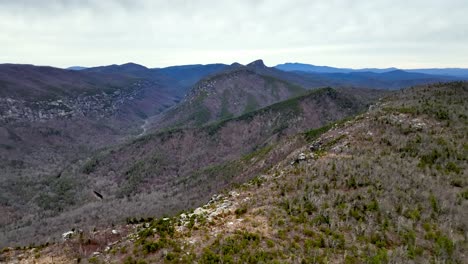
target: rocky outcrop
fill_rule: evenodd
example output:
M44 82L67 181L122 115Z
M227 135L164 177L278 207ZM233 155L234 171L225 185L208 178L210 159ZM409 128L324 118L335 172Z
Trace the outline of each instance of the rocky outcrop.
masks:
M151 85L148 81L139 81L134 83L127 89L116 90L111 93L103 92L91 95L83 94L76 97L65 96L59 99L54 99L37 101L33 101L10 98L0 98L0 122L10 123L13 122L31 122L44 121L59 118L67 118L84 116L102 118L110 115L118 111L123 105L132 100L140 94L142 89L146 86Z

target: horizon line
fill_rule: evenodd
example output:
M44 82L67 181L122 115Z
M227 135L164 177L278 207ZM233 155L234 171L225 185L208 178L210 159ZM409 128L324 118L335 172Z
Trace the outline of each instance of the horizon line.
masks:
M160 69L164 68L181 66L202 65L207 65L220 64L229 65L240 62L225 63L221 62L199 63L176 64L165 66L158 66L154 67L132 61L129 61L124 63L120 63L102 64L90 66L77 65L63 66L58 66L46 64L23 63L7 62L0 62L0 65L5 65L9 64L14 65L28 65L40 67L51 67L61 69L68 69L74 67L93 68L97 67L116 66L121 66L127 64L134 64L139 65L145 67L149 69ZM269 66L265 64L267 67L274 68L280 65L287 64L299 64L312 66L319 67L328 67L337 69L350 70L354 70L377 69L382 70L386 69L407 70L418 70L441 69L459 69L468 70L468 66L464 67L463 66L437 67L421 67L409 68L393 66L381 67L345 67L326 65L321 65L304 62L299 62L297 61L293 62L287 61L285 62L279 63L272 66ZM242 65L246 65L250 63L244 64L240 63ZM250 62L257 61L258 60L254 60Z

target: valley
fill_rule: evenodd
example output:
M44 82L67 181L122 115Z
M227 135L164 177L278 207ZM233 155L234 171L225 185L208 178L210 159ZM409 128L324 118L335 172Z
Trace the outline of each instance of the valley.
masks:
M463 81L410 88L385 96L362 113L346 119L326 122L314 127L303 127L278 140L270 147L259 149L235 162L244 169L236 173L227 165L232 177L238 177L247 171L255 171L250 180L246 178L232 187L209 194L210 199L178 214L167 217L128 218L127 224L90 231L83 230L64 242L36 248L3 251L6 259L36 260L41 263L52 259L58 263L67 263L78 259L91 262L124 263L214 263L263 262L312 263L345 262L349 263L414 262L426 261L463 263L467 258L466 221L467 217L466 146L466 122L468 86ZM315 95L318 102L323 102L323 96L338 98L340 91L327 88L293 100L305 104L311 95ZM270 114L284 106L280 103L253 113ZM226 172L212 169L204 171L219 181ZM158 134L144 140L145 145L160 146L160 138L156 144L151 143ZM226 123L241 121L246 118L242 116ZM150 153L143 149L140 153Z
M183 1L125 0L111 1L17 0L0 2L0 264L284 264L468 264L468 0L425 1L383 0L377 1L355 0Z
M0 153L1 157L0 204L3 213L0 218L0 246L6 247L0 259L11 260L30 257L29 252L43 251L42 258L62 259L64 263L80 259L117 263L133 257L161 263L172 256L174 261L205 263L206 258L237 262L266 257L242 248L228 254L217 246L248 234L253 236L255 245L271 253L262 261L297 262L324 262L342 257L344 252L351 252L350 258L363 262L367 256L383 257L382 249L359 239L358 248L347 247L358 242L349 225L355 225L344 213L323 201L343 199L355 207L341 208L359 222L368 214L358 210L363 203L394 203L383 186L393 186L404 182L382 182L396 156L393 152L404 136L418 133L429 142L442 132L435 127L449 126L454 129L445 141L455 144L440 168L430 171L438 177L453 175L459 189L453 188L450 202L458 201L454 208L466 205L463 195L465 168L462 145L453 142L457 137L464 141L466 82L443 82L454 78L399 72L367 73L359 77L325 73L287 72L265 66L261 59L246 65L234 64L194 65L152 69L132 63L74 70L51 69L32 66L2 65L15 74L4 75L0 104ZM411 159L433 160L425 154L409 150L401 154L405 164L397 176L401 177L426 168L412 165ZM321 242L305 252L306 244L296 251L290 248L292 236L299 244L310 240L302 235L309 233ZM157 228L166 220L176 232L141 235L148 226ZM359 203L343 198L343 193L356 193L361 180L370 193L361 194ZM452 242L456 249L440 257L454 259L464 259L460 250L465 244L454 238ZM451 218L464 230L463 209L453 209ZM80 235L64 242L61 236L66 230L80 230ZM427 246L413 258L433 256L435 249ZM381 151L385 161L368 161L371 151ZM401 251L405 242L389 240L386 250L392 246ZM44 81L24 82L21 67L27 74ZM369 175L370 163L379 165L380 170ZM148 243L167 243L153 249L145 249ZM408 258L385 251L387 258ZM109 235L109 226L114 226L119 234ZM120 249L125 247L136 252L131 256ZM186 256L179 255L182 246L188 251ZM396 221L395 215L387 213L388 220ZM202 246L194 248L191 241L198 241ZM285 178L295 177L296 186ZM416 87L392 91L412 84ZM122 253L108 255L113 248ZM191 216L183 221L180 212ZM281 188L281 195L269 196ZM275 222L280 215L284 224ZM66 82L80 85L67 87ZM298 195L304 195L307 206ZM313 251L315 258L306 258ZM210 240L203 238L211 232ZM433 218L438 225L441 218Z

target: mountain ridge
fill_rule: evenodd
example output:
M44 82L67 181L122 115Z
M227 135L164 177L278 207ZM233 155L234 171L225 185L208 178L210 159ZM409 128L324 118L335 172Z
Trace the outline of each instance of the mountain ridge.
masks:
M436 261L462 263L467 259L466 224L468 185L463 176L466 171L466 160L463 156L464 142L456 139L464 136L466 119L465 111L468 93L468 83L456 82L410 88L391 94L370 107L366 112L352 118L294 135L243 157L248 164L247 169L283 153L250 181L216 193L201 206L171 216L136 218L129 218L126 225L118 225L93 231L71 231L65 242L23 249L7 249L2 255L5 260L32 259L40 251L39 260L51 259L66 263L78 259L93 262L103 261L136 263L141 262L159 263L176 262L190 263L235 262L326 263L330 262L369 263L395 262L399 263ZM212 178L214 167L199 173ZM220 173L232 171L233 167L226 165ZM327 88L320 91L325 95L333 91Z
M345 68L340 68L328 66L318 66L310 64L300 63L284 63L275 66L275 68L287 71L302 71L306 72L327 73L340 73L363 72L367 72L382 73L391 71L399 69L394 67L386 68L363 68L359 69ZM419 69L400 69L407 72L425 73L424 74L449 76L468 78L468 68L423 68Z
M120 214L120 219L136 214L161 213L172 213L205 199L212 192L236 182L241 182L267 164L253 166L244 173L235 176L245 164L251 163L241 158L252 152L260 151L282 138L301 130L322 125L366 109L368 103L377 99L382 92L360 91L360 96L352 96L357 92L326 88L310 92L306 95L267 107L263 110L246 114L240 117L201 127L178 128L151 133L118 146L101 151L91 158L76 162L62 172L60 178L50 177L50 181L42 195L32 201L44 210L42 214L49 217L34 223L34 227L45 221L56 223L37 231L44 235L50 232L56 233L70 224L67 217L79 217L83 225L99 214L99 221L94 223L108 222L102 215L115 214L113 220ZM11 225L5 225L5 237L12 239L19 234L28 231L27 220L21 220L23 228L13 230ZM105 199L98 203L92 191L98 191ZM157 206L153 201L151 208L145 206L149 200L159 201ZM214 182L205 177L222 177ZM120 203L120 213L116 214L114 209ZM277 159L283 155L280 151L273 159ZM172 194L177 196L177 200L171 199ZM61 215L61 210L68 212ZM132 200L141 202L133 204Z

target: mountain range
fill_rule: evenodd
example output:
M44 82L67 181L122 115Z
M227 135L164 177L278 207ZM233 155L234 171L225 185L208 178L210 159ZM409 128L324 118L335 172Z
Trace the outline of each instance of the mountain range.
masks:
M382 73L389 72L397 70L402 70L406 72L410 72L426 74L459 77L468 78L468 69L464 68L435 68L413 69L399 69L394 67L388 68L366 68L358 69L344 68L340 68L325 66L318 66L310 64L298 63L285 63L274 66L276 68L285 71L300 71L304 72L327 73L346 73L365 72Z
M187 65L153 69L133 63L86 68L62 69L29 65L0 64L0 246L6 247L0 254L0 261L12 262L19 261L113 263L195 262L200 263L288 262L297 263L415 261L463 262L466 243L466 174L465 142L467 85L463 76L452 76L436 71L432 74L394 69L353 70L290 64L267 67L260 59L246 65L234 64Z
M279 70L291 72L298 71L303 72L326 73L342 73L365 72L382 73L389 72L397 70L402 70L406 72L410 72L434 75L468 78L468 68L432 68L410 69L401 69L393 67L387 68L363 68L359 69L345 68L341 68L326 66L319 66L310 64L300 63L291 63L287 63L279 64L274 67ZM72 66L65 69L74 70L84 70L88 68L86 67L76 66ZM185 66L174 66L166 68L167 69L174 67L187 67L198 66L196 65L189 65Z

